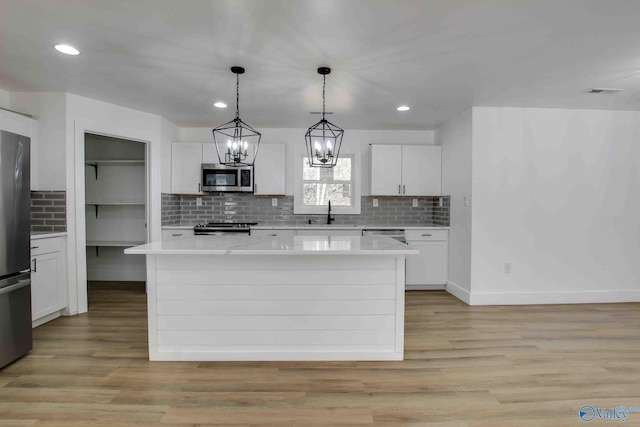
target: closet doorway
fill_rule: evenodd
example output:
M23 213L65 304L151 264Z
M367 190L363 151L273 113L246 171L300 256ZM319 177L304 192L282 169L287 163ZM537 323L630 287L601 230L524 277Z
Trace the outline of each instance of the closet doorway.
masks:
M145 290L143 284L146 280L145 256L124 254L125 248L142 244L148 241L147 143L94 134L84 133L85 171L85 210L87 287L89 291L89 310L91 310L91 287L99 287L103 293L111 288L117 290L129 285L133 288Z

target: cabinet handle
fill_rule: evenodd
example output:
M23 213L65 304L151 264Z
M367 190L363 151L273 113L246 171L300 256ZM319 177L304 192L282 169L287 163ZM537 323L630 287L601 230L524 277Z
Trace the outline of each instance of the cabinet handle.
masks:
M403 189L403 194L406 194L406 187L403 183L402 187Z
M275 237L279 236L277 235L279 234L270 234L270 236Z
M37 249L40 247L36 246L34 246L29 249Z
M398 194L401 194L401 186L399 183L399 185L398 188L399 186L398 190Z
M172 234L172 237L176 237L183 236L183 234Z
M432 234L422 234L422 236L428 237L432 236Z
M257 184L254 184L254 193L257 193Z
M37 272L37 260L35 257L33 260L34 267L33 270L34 273Z
M201 183L198 183L198 192L201 192Z

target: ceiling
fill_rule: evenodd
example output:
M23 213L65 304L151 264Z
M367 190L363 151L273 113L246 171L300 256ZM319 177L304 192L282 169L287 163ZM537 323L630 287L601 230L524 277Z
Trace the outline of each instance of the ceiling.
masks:
M240 80L240 110L242 119L254 127L307 127L320 119L309 112L321 110L322 77L316 73L317 66L331 66L332 72L327 79L327 110L334 112L328 119L346 129L432 129L470 106L511 106L640 110L640 1L630 0L137 0L0 0L0 88L9 91L68 92L158 114L181 126L215 126L232 119L235 113L235 76L229 68L238 64L247 70ZM72 44L83 52L76 58L59 54L51 46L60 43ZM626 89L618 94L585 94L592 87L612 87ZM230 105L225 111L211 107L219 99ZM402 113L395 110L400 103L410 105L412 110Z

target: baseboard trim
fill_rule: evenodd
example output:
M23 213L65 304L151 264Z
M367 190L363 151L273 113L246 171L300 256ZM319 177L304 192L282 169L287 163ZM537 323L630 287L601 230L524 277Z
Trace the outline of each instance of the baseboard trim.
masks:
M448 280L444 288L447 292L469 305L471 300L471 295L469 291L454 283L449 281Z
M446 284L423 284L421 285L405 285L405 289L408 290L441 290L445 289Z
M611 303L640 302L640 290L606 290L590 291L568 292L487 292L472 292L470 296L470 305L520 305L543 304L573 304L596 303Z
M63 310L59 310L44 316L32 321L32 328L35 328L46 323L59 317L60 317Z

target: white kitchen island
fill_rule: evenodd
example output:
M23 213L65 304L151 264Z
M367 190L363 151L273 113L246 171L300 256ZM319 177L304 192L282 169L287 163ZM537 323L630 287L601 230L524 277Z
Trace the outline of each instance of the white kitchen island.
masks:
M125 254L146 254L150 360L230 361L237 360L402 360L404 343L404 295L405 255L419 253L415 249L385 236L298 236L289 238L244 236L201 236L169 241L160 241L126 249Z

